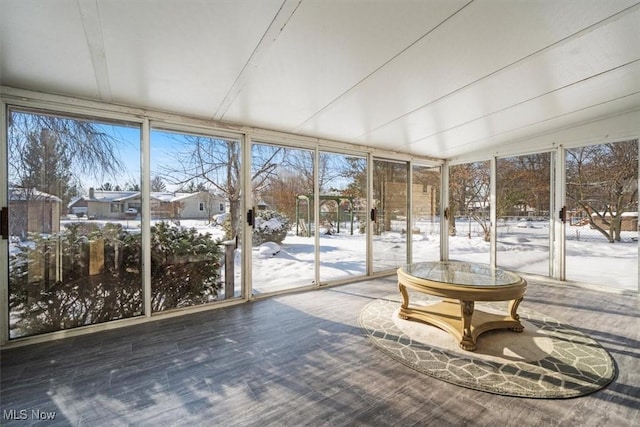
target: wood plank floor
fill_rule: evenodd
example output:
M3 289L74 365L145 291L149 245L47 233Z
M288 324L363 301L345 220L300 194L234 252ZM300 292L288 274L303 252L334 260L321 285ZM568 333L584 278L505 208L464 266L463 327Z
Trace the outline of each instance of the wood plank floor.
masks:
M55 411L57 416L46 425L111 426L125 425L174 426L182 425L229 426L389 426L640 426L640 304L638 296L604 293L530 277L528 292L522 305L544 313L570 324L599 341L614 356L620 374L607 388L581 398L558 400L512 398L466 389L430 378L396 362L376 349L361 332L357 321L359 311L373 299L397 292L394 277L390 277L303 293L284 295L240 305L35 345L6 349L1 354L1 393L2 425L27 425L34 422L32 410ZM27 421L7 420L12 414L20 417L20 410L28 411Z

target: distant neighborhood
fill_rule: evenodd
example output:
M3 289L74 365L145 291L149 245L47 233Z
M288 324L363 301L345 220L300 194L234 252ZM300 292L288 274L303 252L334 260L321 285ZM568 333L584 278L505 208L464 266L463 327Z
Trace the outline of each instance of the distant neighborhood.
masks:
M191 193L171 192L150 192L150 210L152 219L208 219L215 215L225 212L225 200L205 191ZM68 213L80 216L85 216L91 219L125 219L136 217L141 211L142 203L140 191L111 191L97 190L90 188L89 194L72 199L68 206Z
M28 232L52 233L60 231L60 220L68 214L98 220L124 220L137 218L141 212L142 202L140 191L107 191L90 188L88 194L73 198L65 209L62 205L63 201L59 197L32 189L9 187L9 203L12 214L10 235L25 238ZM173 192L150 192L150 210L152 219L200 219L209 220L214 216L225 212L225 199L204 191L191 193Z

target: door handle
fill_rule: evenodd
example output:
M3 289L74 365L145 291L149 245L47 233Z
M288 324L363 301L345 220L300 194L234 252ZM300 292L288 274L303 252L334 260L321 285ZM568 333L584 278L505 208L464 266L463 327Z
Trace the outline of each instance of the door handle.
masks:
M566 207L564 206L560 209L559 214L559 218L564 224L566 221Z
M371 221L373 221L375 222L377 218L377 209L375 208L374 207L371 211L370 215Z
M9 239L9 227L8 208L6 207L2 207L0 211L0 238L5 240Z
M253 209L249 209L247 212L247 216L246 218L248 225L253 226L254 224L254 220Z

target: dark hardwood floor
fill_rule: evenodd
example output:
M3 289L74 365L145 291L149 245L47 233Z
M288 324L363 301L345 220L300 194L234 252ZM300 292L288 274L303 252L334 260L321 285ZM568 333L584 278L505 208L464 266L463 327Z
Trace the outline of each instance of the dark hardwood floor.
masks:
M1 352L1 393L2 425L28 425L35 422L34 415L55 411L56 417L47 425L113 426L126 425L180 426L184 425L227 426L387 426L640 426L640 304L638 296L606 293L529 277L529 288L522 306L542 311L596 338L613 355L620 373L610 386L590 395L574 399L556 400L514 398L473 391L433 379L398 363L376 349L361 332L357 321L360 310L373 299L396 292L395 278L390 277L309 292L284 295L237 306L202 312L46 343L6 349ZM26 420L8 420L26 414Z

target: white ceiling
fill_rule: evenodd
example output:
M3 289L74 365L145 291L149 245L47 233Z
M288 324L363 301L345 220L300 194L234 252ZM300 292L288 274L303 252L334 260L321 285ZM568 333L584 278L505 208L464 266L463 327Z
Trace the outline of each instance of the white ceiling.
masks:
M630 0L529 0L525 1L503 0L153 0L0 0L0 85L71 96L364 145L437 158L450 158L481 150L494 150L502 145L569 126L640 109L640 1Z

